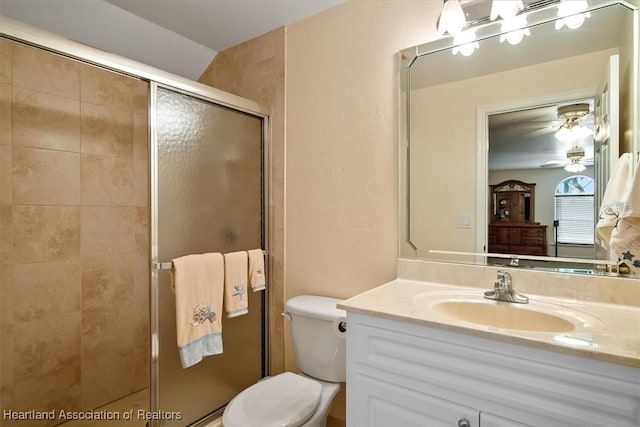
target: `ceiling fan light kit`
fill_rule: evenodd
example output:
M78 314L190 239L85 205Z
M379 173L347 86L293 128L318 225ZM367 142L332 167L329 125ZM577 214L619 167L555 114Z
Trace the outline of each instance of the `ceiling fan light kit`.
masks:
M578 121L586 116L590 113L590 107L588 103L577 103L579 104L574 104L558 107L558 118L565 121L568 125L571 124L571 126L575 125Z
M556 134L556 138L565 142L570 142L574 145L567 151L567 158L569 162L565 167L566 171L574 173L584 171L586 168L583 163L585 151L579 144L593 132L580 124L581 120L590 114L590 105L587 103L577 103L558 107L557 112L558 117L563 123L561 128Z

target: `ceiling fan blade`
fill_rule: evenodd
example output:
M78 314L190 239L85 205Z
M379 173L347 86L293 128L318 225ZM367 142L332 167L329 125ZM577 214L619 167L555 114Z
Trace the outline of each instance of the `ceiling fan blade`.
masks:
M551 160L551 161L544 162L546 163L540 165L539 167L544 168L555 168L564 167L567 163L567 161L563 160Z

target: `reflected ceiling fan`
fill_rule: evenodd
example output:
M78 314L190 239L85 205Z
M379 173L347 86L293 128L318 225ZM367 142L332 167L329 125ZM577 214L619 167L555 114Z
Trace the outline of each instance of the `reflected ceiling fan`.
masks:
M541 168L556 168L563 167L571 169L576 169L575 172L579 172L585 169L578 165L587 166L592 166L594 163L594 157L585 157L585 150L579 146L575 146L566 151L566 159L562 160L550 160L540 165Z
M530 122L519 126L523 129L529 129L522 132L524 136L529 137L539 137L548 134L557 132L561 126L561 122L556 120L552 121L546 120L540 120L536 122Z
M590 135L593 128L593 116L591 113L589 103L581 103L557 107L557 112L554 118L550 117L533 120L515 124L526 132L523 133L528 136L539 136L551 133L564 132L577 127L587 130Z
M593 134L592 130L585 125L590 124L585 120L590 116L592 125L592 116L589 103L579 103L558 107L557 114L561 124L555 136L560 141L572 144L566 153L566 160L551 160L539 166L544 168L559 167L563 167L569 172L580 172L584 171L587 165L593 165L593 157L589 158L585 158L585 151L583 145L585 139Z

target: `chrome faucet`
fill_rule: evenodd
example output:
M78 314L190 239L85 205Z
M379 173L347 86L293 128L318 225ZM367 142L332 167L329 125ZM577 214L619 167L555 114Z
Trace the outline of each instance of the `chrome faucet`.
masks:
M484 298L493 300L525 304L529 301L528 297L520 295L513 290L512 285L512 276L507 272L500 270L499 269L496 282L494 284L494 290L484 292Z

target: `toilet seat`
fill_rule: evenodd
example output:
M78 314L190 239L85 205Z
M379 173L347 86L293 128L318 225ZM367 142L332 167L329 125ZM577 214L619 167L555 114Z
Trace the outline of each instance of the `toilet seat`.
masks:
M320 400L322 388L321 384L311 379L290 372L287 372L268 378L249 387L236 396L227 406L223 414L223 426L228 427L249 427L253 426L268 427L295 427L299 426L309 419L315 413Z

